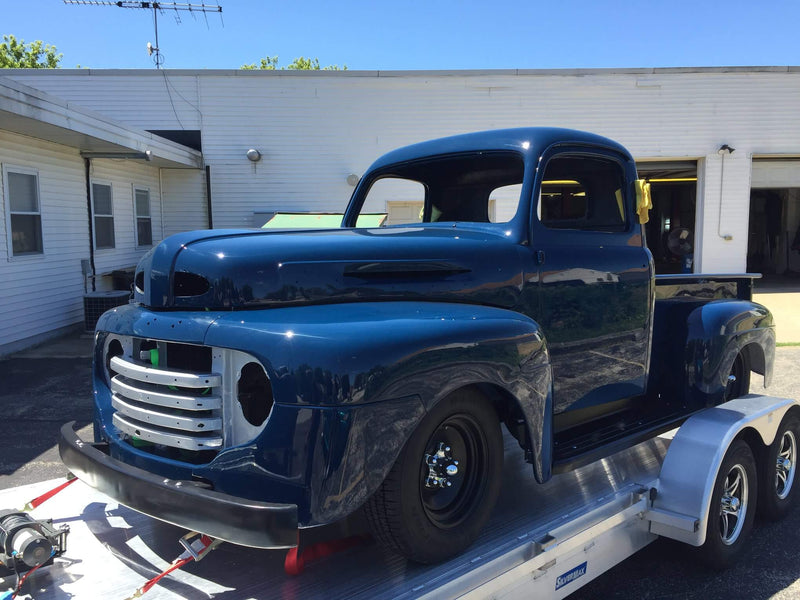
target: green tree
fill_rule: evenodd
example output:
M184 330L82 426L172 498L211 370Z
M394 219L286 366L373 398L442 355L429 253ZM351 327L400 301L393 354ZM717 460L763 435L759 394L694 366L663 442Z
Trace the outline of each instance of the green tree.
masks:
M332 65L321 67L318 58L310 58L300 57L295 59L288 66L279 66L278 61L278 56L269 56L260 59L259 63L245 64L239 68L246 70L342 70L347 70L347 66Z
M23 39L18 40L12 35L3 35L3 41L0 45L0 68L58 68L63 55L57 52L56 47L45 43L39 40L26 44Z

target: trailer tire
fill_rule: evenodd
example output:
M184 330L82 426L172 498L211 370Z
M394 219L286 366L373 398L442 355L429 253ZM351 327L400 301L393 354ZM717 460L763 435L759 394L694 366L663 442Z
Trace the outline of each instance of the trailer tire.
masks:
M777 432L775 440L765 451L759 466L759 514L769 520L776 521L785 517L795 504L797 496L797 487L795 479L798 456L798 444L800 444L800 420L794 413L785 415Z
M366 503L365 512L374 536L383 545L413 561L427 564L441 561L463 551L476 539L489 517L498 496L502 476L503 444L498 417L492 405L477 390L465 389L452 394L434 406L406 443L397 460L379 489Z
M746 542L753 525L758 490L756 465L752 450L745 441L738 439L731 444L722 462L714 485L707 523L705 543L700 548L702 559L713 568L723 569L732 565L745 548Z

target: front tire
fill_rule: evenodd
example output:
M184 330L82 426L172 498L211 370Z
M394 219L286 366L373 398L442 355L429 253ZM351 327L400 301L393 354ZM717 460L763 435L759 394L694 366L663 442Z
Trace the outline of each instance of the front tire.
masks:
M365 511L374 535L379 542L409 559L421 563L436 563L459 553L474 542L490 515L498 495L502 476L503 444L498 417L492 405L476 390L463 390L446 397L433 408L410 438L381 486L365 505Z
M707 522L705 543L700 548L702 558L711 566L718 569L723 569L732 565L743 551L748 537L752 529L758 488L756 466L751 447L742 440L735 440L729 448L721 464L713 490L710 509Z
M781 423L774 441L765 451L759 466L759 510L761 515L769 520L776 521L785 517L795 504L797 493L796 471L798 456L798 444L800 444L800 419L794 414L787 414Z

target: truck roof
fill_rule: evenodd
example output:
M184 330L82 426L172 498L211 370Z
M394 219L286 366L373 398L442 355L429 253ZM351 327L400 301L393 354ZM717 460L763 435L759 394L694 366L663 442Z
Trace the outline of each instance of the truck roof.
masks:
M613 149L630 158L630 154L621 144L602 136L582 131L562 128L546 127L525 127L517 128L493 130L457 135L423 142L396 149L382 156L373 163L369 170L381 168L388 165L437 155L486 150L507 150L538 156L548 147L556 143L570 143L600 146Z

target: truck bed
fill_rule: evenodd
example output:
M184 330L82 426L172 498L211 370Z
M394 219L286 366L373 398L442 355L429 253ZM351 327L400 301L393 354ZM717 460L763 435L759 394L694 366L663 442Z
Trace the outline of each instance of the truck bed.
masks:
M512 568L512 550L539 539L558 526L573 521L627 489L634 490L655 480L670 440L658 437L572 472L558 475L545 485L537 484L513 437L505 435L506 457L502 492L491 519L476 543L465 553L443 564L427 566L414 564L388 552L369 539L342 552L310 562L301 576L286 576L283 566L286 553L222 544L207 557L164 579L144 597L156 599L201 598L249 599L292 598L415 598L445 590L448 597L468 592L475 584L475 574L483 575L499 568ZM66 553L51 566L40 569L29 578L24 590L34 589L37 600L76 597L124 598L167 566L182 550L177 540L185 531L122 507L79 481L32 512L34 518L53 518L56 525L70 524ZM0 491L0 508L15 508L55 485L55 481ZM2 589L13 586L13 578L7 578Z

